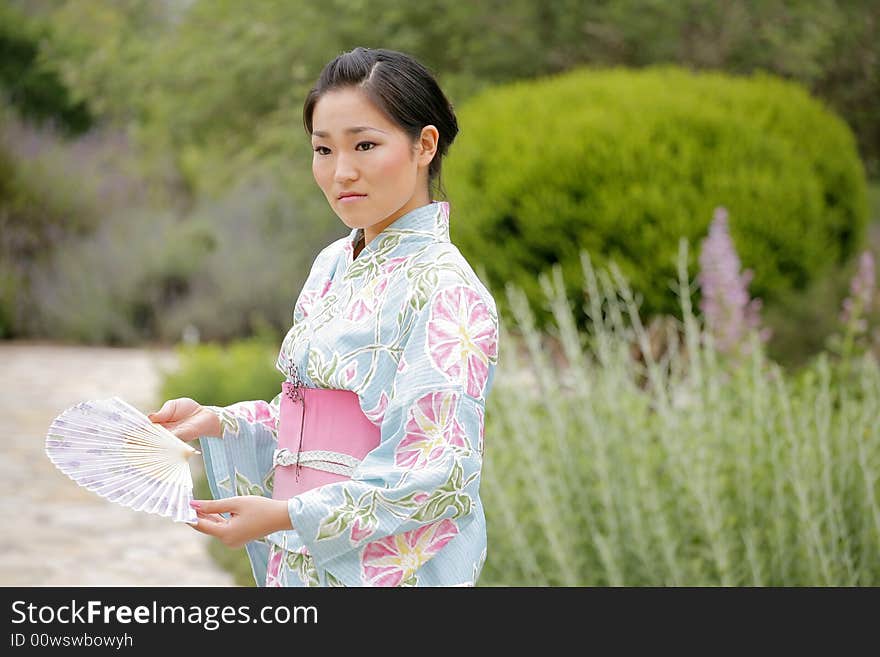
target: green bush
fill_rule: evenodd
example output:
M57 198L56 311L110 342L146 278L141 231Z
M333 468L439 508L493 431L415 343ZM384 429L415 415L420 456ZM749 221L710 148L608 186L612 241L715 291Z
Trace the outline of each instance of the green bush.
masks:
M637 71L622 69L581 69L532 82L520 82L487 90L457 110L464 130L446 167L447 187L459 210L451 225L452 237L467 257L485 267L489 285L500 289L509 281L526 291L540 327L550 317L542 306L536 274L559 262L569 298L578 309L582 302L577 252L587 250L600 266L614 260L644 300L642 310L647 314L679 312L668 293L668 283L675 279L675 253L680 236L695 245L705 236L715 206L729 209L731 233L744 267L756 271L749 292L770 304L786 290L802 290L833 267L847 262L864 243L867 211L864 171L847 125L797 85L760 73L746 79L715 73L695 74L666 65ZM508 301L499 298L499 310L509 317ZM697 253L693 251L688 265L695 268Z
M283 375L274 367L281 341L269 328L263 328L256 336L231 343L227 346L211 343L192 345L179 345L177 349L180 363L178 368L164 372L161 393L162 400L186 396L194 399L204 405L226 406L241 401L261 399L269 401L280 392Z

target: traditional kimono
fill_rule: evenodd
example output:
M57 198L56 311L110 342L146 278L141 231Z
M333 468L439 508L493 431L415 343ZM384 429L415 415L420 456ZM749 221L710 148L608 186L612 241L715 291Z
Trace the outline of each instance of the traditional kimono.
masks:
M486 526L479 490L482 460L485 402L493 382L498 350L498 318L493 298L449 237L449 203L435 201L405 213L377 236L354 258L354 248L364 234L360 228L323 249L317 256L293 310L293 324L283 341L275 366L290 380L294 371L307 386L350 390L357 394L363 413L381 429L380 443L354 469L351 479L317 487L288 499L288 510L293 530L280 531L246 545L257 586L432 586L475 585L486 557ZM272 495L273 453L276 447L281 392L271 401L245 401L225 407L208 407L220 416L223 436L200 438L208 480L214 499L239 495Z

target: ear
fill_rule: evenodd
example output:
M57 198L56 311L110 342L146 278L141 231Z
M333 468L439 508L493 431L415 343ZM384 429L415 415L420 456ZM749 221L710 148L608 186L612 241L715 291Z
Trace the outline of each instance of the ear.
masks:
M439 132L434 125L423 126L418 144L418 148L417 152L419 160L419 165L424 166L428 166L433 159L436 153L439 141Z

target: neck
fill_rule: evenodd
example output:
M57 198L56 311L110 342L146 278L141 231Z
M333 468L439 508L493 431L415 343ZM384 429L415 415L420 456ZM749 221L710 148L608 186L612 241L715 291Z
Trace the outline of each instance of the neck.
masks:
M426 190L423 194L414 195L404 206L383 221L371 226L364 228L364 245L368 244L381 232L399 218L404 215L415 209L429 204L431 200Z

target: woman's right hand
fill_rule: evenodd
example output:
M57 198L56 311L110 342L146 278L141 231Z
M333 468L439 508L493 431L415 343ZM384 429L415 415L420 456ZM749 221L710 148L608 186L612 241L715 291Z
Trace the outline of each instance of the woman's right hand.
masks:
M189 442L197 439L201 436L221 436L222 432L219 419L215 413L207 409L191 398L184 397L165 401L159 410L146 416L154 423L159 424L185 442Z

